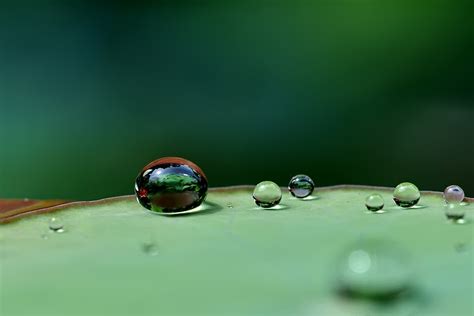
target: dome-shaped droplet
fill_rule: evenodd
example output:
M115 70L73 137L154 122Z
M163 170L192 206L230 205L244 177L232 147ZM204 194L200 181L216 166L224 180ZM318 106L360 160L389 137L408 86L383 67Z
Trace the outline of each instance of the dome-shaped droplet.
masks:
M384 206L384 201L383 197L379 194L372 194L366 197L365 204L368 210L374 212L381 210Z
M377 298L389 298L401 292L409 287L411 270L404 253L392 244L376 240L364 240L357 243L345 251L340 262L338 280L340 288L343 292L356 296L361 296Z
M264 181L257 184L253 192L253 197L256 204L261 207L265 208L269 208L277 205L281 201L282 195L280 187L275 183L271 181Z
M298 198L304 198L312 194L312 193L314 189L315 185L313 181L310 177L306 175L301 174L293 177L291 179L288 186L289 192L294 196Z
M396 204L401 207L408 208L413 206L417 204L420 199L420 192L418 188L414 184L407 182L403 182L396 187L393 194L393 198Z
M166 157L154 161L144 167L142 171L138 176L135 183L135 191L138 202L147 209L159 213L177 213L187 211L197 207L202 203L206 196L208 185L206 176L203 172L197 165L190 161L179 157Z
M465 222L464 218L465 216L466 210L465 206L464 206L459 203L447 203L449 204L445 204L444 209L445 214L447 219L452 222L455 223L460 224L464 224Z
M154 256L158 255L159 251L159 249L156 243L152 242L147 242L142 244L142 251L146 254L150 256Z
M64 225L62 221L58 218L56 217L52 217L49 221L49 226L50 230L54 231L55 232L63 232L64 230Z
M465 196L463 189L457 185L450 185L444 190L444 194L443 194L446 204L458 204L462 202Z

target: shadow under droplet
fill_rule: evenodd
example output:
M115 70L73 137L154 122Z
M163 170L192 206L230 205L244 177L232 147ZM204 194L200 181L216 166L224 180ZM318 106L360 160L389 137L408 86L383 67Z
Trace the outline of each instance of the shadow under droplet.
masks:
M423 209L428 207L425 205L417 205L419 204L409 207L393 206L394 207L385 208L388 210L410 210Z
M471 221L463 217L447 217L447 222L448 224L463 225L467 224Z
M290 195L290 199L292 200L305 201L311 201L320 199L320 197L316 195L312 195L302 198L298 198L294 196Z
M215 203L207 201L204 201L201 205L197 207L183 212L169 213L162 213L151 211L148 212L151 213L155 215L159 215L169 217L177 217L193 215L198 215L211 214L219 211L223 209L223 207Z
M368 214L381 214L388 213L385 210L381 209L382 210L373 211L365 210L365 213Z
M418 205L415 205L411 207L407 208L408 209L423 209L428 207L426 205L422 205L421 203L421 205L417 204Z
M409 300L420 301L422 297L422 294L420 290L413 286L406 286L408 287L398 289L398 290L391 292L384 292L368 294L363 294L355 292L347 288L341 287L335 290L339 297L352 300L367 300L376 303L384 305L391 305L402 300Z
M320 197L316 195L311 195L309 196L301 199L299 200L306 201L311 201L320 199Z
M282 210L289 209L289 206L285 204L279 204L272 207L267 208L261 207L257 207L259 206L252 208L255 210L259 210L274 211L278 211Z

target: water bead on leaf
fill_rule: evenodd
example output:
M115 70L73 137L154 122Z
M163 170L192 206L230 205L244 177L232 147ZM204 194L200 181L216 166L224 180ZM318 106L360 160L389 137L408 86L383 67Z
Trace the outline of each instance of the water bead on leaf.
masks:
M138 176L135 183L135 191L138 202L144 207L157 213L170 214L188 211L199 206L205 199L207 192L208 184L206 176L200 168L194 163L188 160L177 157L166 157L154 161L144 167L142 171Z
M53 217L49 220L49 224L48 225L50 230L56 232L63 232L64 230L64 225L62 221L59 218Z
M375 212L380 210L383 209L384 205L384 201L383 197L379 194L371 194L366 198L365 203L366 206L369 211Z
M401 207L408 208L413 206L417 204L421 197L419 189L413 184L408 182L403 182L396 187L393 194L393 198L396 204Z
M258 183L255 188L253 192L253 197L256 204L261 207L265 208L269 208L278 205L281 200L282 196L281 190L279 186L275 183L271 181L263 181Z
M338 282L341 290L345 293L355 296L360 296L372 298L392 298L409 287L410 283L411 268L404 252L391 243L382 241L369 239L370 240L362 240L347 249L341 258L338 272Z
M301 174L293 177L291 179L289 183L288 188L291 194L295 197L300 198L304 198L312 194L312 193L314 189L315 185L313 181L310 177L306 175Z
M462 188L456 185L449 185L444 191L443 196L446 203L447 204L458 204L462 202L465 196L464 192Z

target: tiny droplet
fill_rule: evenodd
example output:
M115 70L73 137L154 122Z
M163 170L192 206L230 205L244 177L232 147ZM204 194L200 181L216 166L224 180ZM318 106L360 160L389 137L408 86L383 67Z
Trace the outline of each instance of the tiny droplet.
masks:
M52 217L49 221L49 226L50 230L54 231L55 232L60 233L64 232L64 227L63 222L59 219L55 217Z

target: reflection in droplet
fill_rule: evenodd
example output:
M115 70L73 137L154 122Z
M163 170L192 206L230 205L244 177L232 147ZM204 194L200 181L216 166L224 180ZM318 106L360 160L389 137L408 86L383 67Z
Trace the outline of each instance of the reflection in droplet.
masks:
M145 166L136 179L135 184L135 192L138 202L145 208L153 212L159 213L172 214L186 212L199 207L206 197L208 185L207 179L205 175L199 167L191 161L177 157L165 157L156 160Z
M279 186L275 183L271 181L262 181L255 186L253 193L253 197L255 202L259 207L266 208L271 208L279 204L281 200L282 196L281 190Z
M462 188L456 185L450 185L444 190L443 195L446 204L460 204L463 200L465 196L464 192Z
M372 194L366 197L365 204L368 210L372 212L377 212L383 209L384 205L384 201L383 197L379 194Z
M299 198L303 198L307 197L311 195L314 189L315 185L313 180L308 176L303 174L299 174L291 178L288 187L290 193L295 197Z
M413 184L408 182L404 182L399 184L395 189L393 194L393 198L396 204L404 208L409 208L415 206L419 202L420 198L420 192L418 188Z

